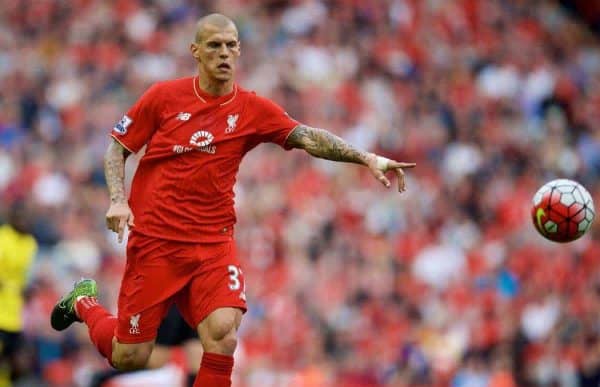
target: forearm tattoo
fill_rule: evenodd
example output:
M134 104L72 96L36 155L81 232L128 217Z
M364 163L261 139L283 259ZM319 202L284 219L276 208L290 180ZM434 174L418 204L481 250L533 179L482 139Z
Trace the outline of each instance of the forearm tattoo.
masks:
M120 144L117 141L113 140L106 151L104 159L104 166L105 176L111 202L112 203L126 203L124 180L124 174L125 160L129 152Z
M293 147L303 149L313 156L329 160L355 163L367 165L369 153L356 149L339 137L325 130L302 125L298 125L289 136L287 140L287 144Z

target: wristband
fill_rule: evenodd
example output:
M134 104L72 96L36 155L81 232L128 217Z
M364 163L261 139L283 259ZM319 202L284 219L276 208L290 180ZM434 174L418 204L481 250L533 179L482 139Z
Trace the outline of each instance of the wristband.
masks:
M386 170L388 169L389 161L391 161L387 158L379 156L376 156L376 168L380 170Z

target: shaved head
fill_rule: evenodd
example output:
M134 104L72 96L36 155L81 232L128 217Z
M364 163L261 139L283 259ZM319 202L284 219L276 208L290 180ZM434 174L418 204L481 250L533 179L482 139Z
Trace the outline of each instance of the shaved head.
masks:
M195 41L197 42L201 42L205 36L207 31L222 30L233 28L237 37L237 28L234 22L229 18L221 14L217 13L213 13L203 17L197 22L196 28Z
M198 81L201 89L213 95L221 95L233 91L234 77L237 61L241 53L238 31L234 22L229 18L221 14L214 13L203 17L197 22L195 39L190 45L190 50L198 65L199 76Z

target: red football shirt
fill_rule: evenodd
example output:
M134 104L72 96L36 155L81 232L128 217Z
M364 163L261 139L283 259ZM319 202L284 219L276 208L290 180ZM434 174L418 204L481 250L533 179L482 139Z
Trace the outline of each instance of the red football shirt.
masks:
M199 89L197 76L181 79L157 83L149 88L113 129L110 135L131 152L136 153L146 144L146 151L140 162L132 183L129 205L135 217L136 231L151 236L173 240L195 242L216 242L230 239L235 221L233 188L240 162L246 153L261 142L272 142L284 147L287 136L298 123L292 119L276 104L236 85L230 94L214 98Z

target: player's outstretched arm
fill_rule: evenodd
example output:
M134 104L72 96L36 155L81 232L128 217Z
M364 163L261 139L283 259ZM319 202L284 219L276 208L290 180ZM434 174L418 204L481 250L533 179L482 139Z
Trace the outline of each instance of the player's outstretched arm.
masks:
M315 128L300 124L294 128L287 139L286 144L294 148L304 149L308 153L316 157L334 161L357 163L367 166L378 180L387 187L390 187L390 182L384 174L388 171L395 171L398 177L398 189L401 193L406 190L403 168L412 168L417 165L414 163L399 162L364 151L357 149L339 137L323 129Z
M119 242L122 241L126 223L131 227L134 225L133 220L133 215L127 203L125 192L125 185L124 181L125 173L125 160L130 153L117 141L113 139L110 144L105 154L104 161L104 166L105 176L110 198L110 206L106 216L106 220L107 228L117 233Z

